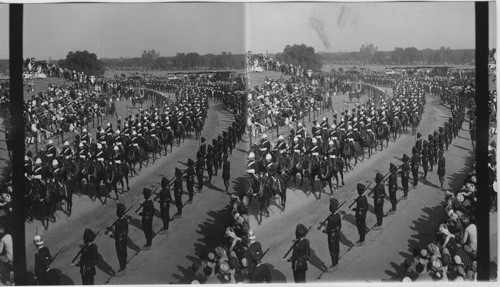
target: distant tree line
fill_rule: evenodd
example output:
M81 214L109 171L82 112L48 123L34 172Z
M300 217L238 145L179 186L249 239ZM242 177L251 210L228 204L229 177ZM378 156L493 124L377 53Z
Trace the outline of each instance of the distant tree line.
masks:
M352 52L320 53L321 60L326 63L345 64L370 64L393 65L406 65L415 64L419 65L426 64L443 64L447 65L452 64L474 64L475 56L475 49L460 49L454 50L449 47L442 47L437 50L429 49L419 50L414 47L409 47L405 48L397 47L392 51L380 51L373 53Z
M66 59L60 60L58 63L59 67L78 72L82 72L86 75L102 76L105 72L105 68L104 63L100 60L98 60L96 53L91 53L85 50L86 51L79 51L73 52L71 51L67 54Z
M194 52L190 53L177 53L177 55L173 57L158 57L157 59L145 58L131 58L109 59L102 59L102 60L107 68L144 69L167 70L210 70L233 69L243 69L246 64L246 54L233 54L230 52L223 52L218 55L212 54L200 55Z
M292 46L287 44L282 53L277 53L275 57L277 61L282 62L289 64L293 64L295 66L299 66L306 69L313 69L313 70L321 68L321 62L320 57L315 51L313 47L309 47L304 44L298 45L296 44Z

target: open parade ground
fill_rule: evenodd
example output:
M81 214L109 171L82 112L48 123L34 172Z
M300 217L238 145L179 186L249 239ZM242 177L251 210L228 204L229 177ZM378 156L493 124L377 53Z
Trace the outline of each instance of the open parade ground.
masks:
M496 49L491 34L488 55L488 91L477 86L476 58L473 3L369 3L366 7L352 3L198 3L172 3L153 5L53 5L25 5L23 77L23 123L10 111L12 84L8 78L8 61L0 60L0 124L0 285L63 285L295 283L390 282L476 282L482 279L496 281L498 269ZM15 190L12 179L13 127L24 128L24 191ZM23 191L23 222L13 220L16 194ZM486 210L489 216L488 257L481 253L485 235L481 231ZM26 256L19 259L13 251L21 245L15 238L24 226ZM475 158L483 156L479 139L487 137L487 169ZM53 36L37 30L42 25L53 27ZM488 107L476 101L479 91L484 92ZM7 7L0 6L0 18L9 16ZM490 18L496 20L496 5L490 5ZM488 136L477 135L488 124ZM0 59L9 57L0 45ZM55 12L66 16L56 21Z

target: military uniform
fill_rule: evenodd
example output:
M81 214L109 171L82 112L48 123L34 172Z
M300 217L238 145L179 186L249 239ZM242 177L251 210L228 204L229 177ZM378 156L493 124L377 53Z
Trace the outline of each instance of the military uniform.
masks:
M391 163L390 165L390 169L391 173L389 176L388 181L388 187L390 200L392 207L391 212L395 212L397 209L397 200L396 196L397 188L397 166Z
M78 265L80 268L80 272L82 280L82 285L94 285L94 277L96 273L95 267L99 258L98 250L97 245L93 242L95 235L90 229L86 229L84 233L84 242L85 246L83 248Z
M221 161L220 163L218 156L219 150L219 142L215 139L212 140L213 152L213 162L214 170L214 174L216 177L218 173L218 169L220 168Z
M202 190L203 186L203 178L204 166L204 162L202 158L198 158L196 164L196 174L198 185L198 192L200 192Z
M339 244L340 236L340 232L342 224L340 214L336 212L339 204L337 200L332 198L330 201L330 212L332 212L327 221L327 227L323 232L327 234L327 238L329 251L332 262L333 267L337 266L339 258L340 249Z
M194 194L194 183L195 171L194 166L193 168L194 163L190 158L188 161L188 167L186 171L186 186L188 191L189 197L189 198L188 202L192 202Z
M416 147L413 147L412 152L411 164L411 168L413 179L413 186L417 186L418 182L418 173L420 161L420 156Z
M152 226L154 213L155 211L153 203L150 199L151 194L151 190L144 188L143 192L145 200L143 204L143 209L141 213L140 214L142 217L142 221L141 219L143 230L145 235L146 243L144 247L148 248L151 246L153 237L153 231Z
M126 269L127 259L127 249L128 233L129 229L128 224L128 219L124 215L125 211L125 207L122 203L118 203L117 208L117 216L119 217L116 223L115 228L113 235L115 242L115 246L120 268L119 271L122 271Z
M206 157L206 166L208 178L206 182L211 183L211 181L213 173L213 149L211 145L209 145L207 150Z
M311 255L310 244L308 239L304 238L307 233L307 229L303 224L298 224L296 230L296 237L298 242L295 245L293 249L291 258L288 260L292 262L292 267L294 279L294 283L306 283L306 271L308 270L308 266L307 262Z
M405 153L403 156L403 163L401 167L401 184L403 188L404 193L403 198L406 198L408 194L409 186L409 178L410 166L408 163L409 158Z
M227 154L225 155L224 156L223 168L222 173L222 178L224 182L226 192L228 191L230 176L230 163L227 158Z
M427 174L428 170L429 158L428 143L429 142L425 141L424 142L421 154L421 161L424 173L422 177L424 179L426 179Z
M164 177L162 179L161 186L162 188L159 195L160 209L161 217L163 225L162 231L167 231L169 227L170 217L170 205L172 201L168 180Z
M441 189L442 188L444 183L444 177L446 172L445 167L446 161L442 151L441 149L437 166L438 164L437 173L439 177L440 185Z
M183 203L182 202L183 187L182 178L182 172L178 169L176 168L175 176L176 174L176 176L174 184L174 194L175 202L177 209L176 217L180 217L182 214Z
M357 188L357 190L359 195L357 199L356 200L356 207L354 208L355 214L356 224L360 238L358 242L359 243L363 243L365 239L366 229L366 215L368 208L368 202L366 196L362 194L362 193L366 187L362 184L358 183Z
M383 179L383 175L377 172L376 176L376 180L377 184L374 189L374 209L377 220L377 222L376 226L378 227L382 226L383 218L384 214L383 213L383 208L385 196L385 189L384 185L382 181Z
M435 163L436 158L434 152L435 151L434 146L434 139L432 135L429 135L428 138L428 159L430 170L431 171L433 171L433 167Z

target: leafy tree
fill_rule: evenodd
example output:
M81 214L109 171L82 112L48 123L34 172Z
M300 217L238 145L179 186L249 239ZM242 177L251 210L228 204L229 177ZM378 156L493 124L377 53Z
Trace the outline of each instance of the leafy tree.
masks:
M71 51L67 54L66 59L60 61L59 64L62 68L66 68L70 70L74 70L78 72L82 72L87 75L102 76L105 71L105 67L102 61L97 59L97 55L95 53L91 53L85 50L86 51L79 51L73 52Z
M320 56L315 53L314 47L309 47L304 44L298 45L292 45L294 46L287 45L284 49L283 53L278 53L276 56L276 60L295 65L298 65L308 69L319 69L321 66Z

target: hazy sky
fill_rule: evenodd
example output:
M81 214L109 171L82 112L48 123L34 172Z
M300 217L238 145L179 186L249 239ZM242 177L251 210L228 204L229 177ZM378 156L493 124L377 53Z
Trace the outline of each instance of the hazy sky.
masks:
M42 59L61 59L70 51L87 49L101 57L140 57L144 49L155 49L162 56L172 56L178 52L219 53L223 51L242 53L248 50L255 52L280 52L288 44L305 44L313 47L318 51L358 51L362 44L372 43L381 50L392 50L396 47L437 48L444 46L473 49L475 45L474 2L408 3L381 3L204 3L96 4L26 4L24 12L24 56ZM0 59L8 58L8 5L0 3ZM496 5L490 5L490 24L496 23ZM490 46L496 46L496 30L490 29Z
M302 43L313 47L318 51L326 51L328 46L330 51L358 51L362 44L372 43L382 51L393 50L395 46L406 47L413 46L419 49L447 46L451 48L475 48L474 2L450 3L427 3L423 2L405 3L398 3L252 3L247 6L247 20L249 31L247 40L250 50L257 52L273 52L282 51L287 44ZM319 37L320 33L323 40Z
M197 52L201 54L212 53L219 54L223 51L234 53L244 53L244 6L240 3L214 3L210 4L190 3L160 4L65 4L25 5L24 26L24 55L39 58L50 58L55 59L64 58L69 51L82 50L86 49L95 53L100 57L140 57L144 49L154 49L159 52L161 56L172 56L179 52Z

